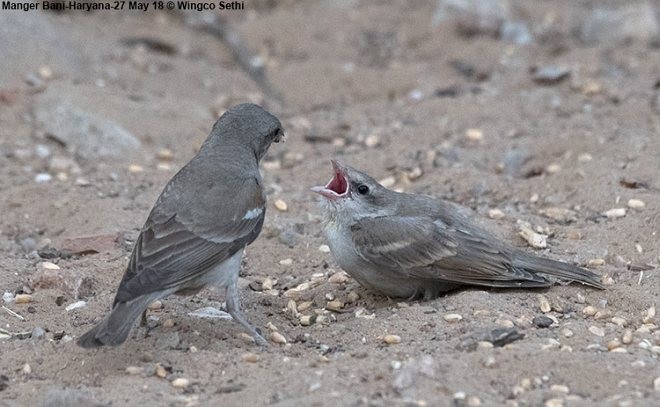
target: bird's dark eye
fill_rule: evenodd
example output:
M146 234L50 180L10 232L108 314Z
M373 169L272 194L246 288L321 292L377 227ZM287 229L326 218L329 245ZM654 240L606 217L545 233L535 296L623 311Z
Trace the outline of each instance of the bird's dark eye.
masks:
M369 188L367 185L363 184L362 184L357 187L358 194L365 195L369 193Z

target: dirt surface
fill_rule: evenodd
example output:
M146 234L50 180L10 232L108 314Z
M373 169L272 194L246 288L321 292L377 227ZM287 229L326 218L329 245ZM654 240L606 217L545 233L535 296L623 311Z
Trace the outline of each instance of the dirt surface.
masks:
M278 102L241 67L225 42L165 12L1 12L3 36L0 81L0 292L7 293L0 314L0 405L371 405L648 406L660 404L660 332L655 310L659 305L660 149L660 50L653 32L653 2L597 2L631 21L621 33L614 22L604 32L583 23L592 17L594 2L483 2L507 7L483 18L444 18L435 2L246 2L246 10L222 13L246 48L261 58L268 82L283 100ZM274 325L288 342L265 351L243 340L241 327L231 321L196 318L187 314L204 307L222 309L223 293L209 288L193 297L170 297L149 314L149 330L137 327L123 347L89 351L77 347L74 340L101 319L109 307L138 232L163 185L194 154L220 113L229 105L249 100L261 103L281 118L289 136L285 145L273 145L262 167L270 202L261 237L247 249L240 285L243 307L250 321L269 336ZM340 271L324 248L317 198L308 188L328 181L332 156L363 170L401 190L451 199L475 210L493 231L519 247L529 246L518 234L518 219L549 236L539 254L592 267L608 286L604 292L577 285L558 285L542 291L463 289L429 302L406 302L369 293ZM507 22L524 22L532 38L506 39L497 12ZM53 125L63 105L85 120ZM91 147L84 135L100 132L111 138ZM625 216L603 216L603 212L625 207ZM512 339L505 347L490 332ZM400 343L386 344L386 335L398 335ZM60 139L83 130L82 140ZM287 204L286 212L274 207L279 198ZM66 309L78 301L86 301L80 308Z

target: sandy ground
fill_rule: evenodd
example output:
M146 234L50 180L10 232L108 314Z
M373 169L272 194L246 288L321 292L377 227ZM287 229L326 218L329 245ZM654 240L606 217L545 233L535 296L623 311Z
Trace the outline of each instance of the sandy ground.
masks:
M10 299L0 311L0 406L48 405L441 405L651 406L660 404L660 332L654 312L659 305L660 150L659 51L645 36L643 24L634 24L628 41L615 37L585 45L574 33L594 2L513 2L508 18L527 22L534 37L529 45L516 45L490 34L469 36L452 21L432 22L436 2L286 2L277 6L265 1L246 5L246 12L224 13L243 42L263 61L268 80L284 100L278 103L237 64L229 48L217 38L185 24L175 15L155 12L37 13L2 12L3 20L27 30L19 45L3 44L6 62L0 89L0 289ZM286 144L273 146L262 168L270 199L263 235L247 249L240 286L245 314L268 336L275 326L288 343L265 351L243 340L241 327L231 321L200 319L187 314L203 307L222 308L223 293L209 288L194 297L171 297L149 313L149 331L137 327L123 347L86 351L75 346L75 338L98 322L108 309L138 231L165 183L193 154L225 107L248 100L260 102L280 117L289 135ZM608 285L604 292L577 285L558 285L543 291L464 289L429 302L402 302L369 293L340 272L324 248L316 199L308 188L328 180L333 156L405 191L451 199L474 209L498 235L518 246L528 246L517 234L519 219L549 235L547 248L538 254L592 267ZM96 158L48 136L39 114L66 101L123 127L141 143L117 155ZM501 327L525 336L506 345L494 347L480 335ZM535 68L553 65L568 69L568 77L533 81ZM58 252L76 243L88 252L67 257ZM607 218L602 212L625 207L625 216ZM550 316L553 324L543 329L534 317ZM152 38L151 46L131 44L130 38ZM385 335L399 335L399 344L385 344ZM313 314L317 321L305 327L300 320ZM279 198L287 204L286 212L274 207ZM627 2L606 2L610 7L624 7ZM66 311L79 300L86 305Z

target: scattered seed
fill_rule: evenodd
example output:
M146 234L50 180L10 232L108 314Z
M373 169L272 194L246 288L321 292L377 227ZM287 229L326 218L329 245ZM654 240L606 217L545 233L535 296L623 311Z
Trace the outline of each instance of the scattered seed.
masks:
M21 368L23 374L28 375L32 373L32 369L30 365L27 363L26 363L22 366L22 370Z
M326 309L336 311L341 310L344 306L344 305L341 301L337 300L332 300L334 301L329 301L326 306Z
M514 325L513 321L506 319L498 319L494 322L498 325L505 328L513 328L514 326Z
M161 301L160 300L156 300L149 304L148 307L149 310L154 311L160 310L163 306Z
M580 231L573 229L569 231L568 231L567 235L566 235L568 239L573 240L580 240L582 239L582 235Z
M615 316L611 318L611 322L619 326L624 327L627 325L627 321L623 318Z
M660 392L660 376L659 376L655 378L653 382L654 390L658 392Z
M319 246L318 250L324 253L329 253L330 251L330 249L328 245L323 244Z
M655 305L647 309L645 316L643 317L643 321L645 324L649 324L653 323L654 320L656 315L656 309Z
M352 292L349 292L346 298L346 301L349 303L353 303L357 302L360 298L359 294L354 291L350 291Z
M346 283L348 280L348 276L346 272L341 271L336 273L335 273L328 278L328 283L339 284Z
M379 183L383 186L387 188L391 188L392 187L396 184L396 180L395 177L391 176L389 176L379 181Z
M28 294L17 294L14 298L14 302L17 304L21 304L30 303L32 300L32 296Z
M167 318L163 323L163 328L172 328L175 324L174 320Z
M601 337L603 337L605 334L604 330L601 328L593 325L588 328L589 332L590 332L595 335Z
M564 405L564 403L562 399L558 398L552 398L547 400L546 400L544 404L544 407L563 407Z
M297 309L300 312L306 311L308 309L313 305L313 302L311 301L303 301L298 304Z
M301 325L304 326L309 326L315 323L316 319L316 315L301 315L299 319Z
M538 297L540 310L544 313L547 313L551 311L551 306L547 297L543 296L544 295L539 295Z
M479 142L483 140L483 132L481 129L471 128L472 129L467 129L465 133L465 136L469 141L474 142Z
M645 206L645 202L641 200L637 199L629 199L627 204L629 208L639 210L643 209Z
M587 262L587 266L590 267L597 267L601 266L605 264L605 260L601 258L594 258L596 259L591 259Z
M278 331L278 328L270 321L266 324L266 328L270 330L271 331Z
M372 148L378 146L380 143L380 137L374 134L370 134L372 135L367 136L364 141L365 146Z
M255 338L250 335L244 332L240 332L238 336L243 342L250 345L255 343Z
M163 148L158 151L157 154L158 159L168 161L173 159L174 156L173 151L167 148Z
M558 173L562 169L561 165L556 163L551 163L553 164L548 165L545 170L548 174L553 174Z
M608 351L611 351L617 348L621 347L621 345L622 345L620 341L616 339L612 340L607 342L607 347Z
M614 208L601 213L609 219L614 219L624 217L626 214L626 209L624 208Z
M611 316L611 312L608 310L598 310L595 315L594 313L594 318L597 320L601 320L610 318Z
M397 335L388 334L383 337L383 340L386 344L391 345L397 344L401 343L401 337Z
M460 314L452 313L451 313L443 316L444 320L451 323L458 322L462 320L463 318Z
M130 164L128 167L128 171L131 173L137 173L142 172L144 171L143 167L137 164Z
M574 334L575 333L571 330L567 328L564 328L562 331L562 335L567 338L569 338L573 336Z
M39 263L39 267L50 270L59 270L60 268L59 266L51 262L45 261L46 262L41 262Z
M496 208L492 209L491 208L488 212L488 217L492 219L501 219L505 217L505 215L500 209Z
M325 294L325 299L329 301L331 301L335 299L335 297L334 293L329 292Z
M594 316L598 311L595 307L591 306L587 306L582 310L582 314L586 316Z
M628 329L626 329L623 334L622 337L622 343L627 345L628 344L632 343L633 338L633 334L632 330Z
M266 291L271 290L272 290L274 285L276 285L277 282L270 278L271 277L267 277L263 280L262 285L262 290Z
M568 386L564 385L555 384L550 387L550 390L554 392L562 393L567 394L571 391L570 390Z
M258 362L259 358L259 357L257 354L253 353L249 352L251 353L246 353L242 355L242 360L245 362L250 363L254 363Z
M144 372L144 368L136 366L130 366L126 368L126 373L130 375L136 375L140 374Z
M547 248L547 236L542 234L537 233L533 230L527 225L523 223L519 223L519 234L531 247L538 248Z
M287 266L291 266L293 263L293 259L289 258L285 258L287 259L280 260L279 263L280 265Z
M578 161L583 163L591 161L593 158L591 154L587 153L583 153L578 156Z
M274 201L274 205L276 209L282 212L286 212L288 210L288 206L286 202L285 201L281 199L278 199Z
M482 401L476 396L470 396L466 398L466 403L468 407L478 407L482 405Z
M167 371L162 365L158 364L157 364L155 368L155 375L160 378L165 378L167 375Z
M280 333L276 331L274 331L270 333L269 337L271 341L277 344L286 344L287 342L286 338Z
M190 383L189 379L185 378L175 378L171 383L172 386L176 388L184 388L188 387Z
M75 309L81 308L86 306L86 301L81 300L76 302L75 302L65 307L66 312L67 311L71 311Z

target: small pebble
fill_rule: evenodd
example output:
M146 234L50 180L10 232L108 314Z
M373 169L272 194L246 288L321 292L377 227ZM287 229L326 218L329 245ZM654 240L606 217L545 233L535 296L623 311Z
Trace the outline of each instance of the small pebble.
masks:
M36 327L32 330L31 337L32 339L39 340L45 338L46 334L46 332L44 328L40 327Z
M28 375L32 373L32 371L31 366L27 363L26 363L22 366L22 370L21 368L23 374Z
M28 294L17 294L14 299L14 302L17 304L23 304L28 303L32 301L32 296Z
M280 344L286 344L287 342L286 338L280 333L276 331L274 331L270 333L269 338L273 343Z
M175 324L173 319L169 319L168 317L163 323L163 328L170 328L174 327Z
M547 400L546 400L544 404L544 407L563 407L564 405L564 403L562 399L558 398L552 398Z
M352 291L350 292L349 292L346 298L347 302L352 303L353 303L357 302L360 298L359 294L357 292L353 291Z
M451 323L460 321L464 318L460 315L461 314L451 313L443 316L443 319L446 321Z
M293 263L293 259L289 258L285 258L287 259L280 260L279 263L280 265L287 266L291 266Z
M175 378L171 383L172 386L176 388L184 388L188 387L190 383L189 379L185 378Z
M660 392L660 376L659 376L654 379L653 384L654 389L656 392Z
M593 325L588 328L589 332L590 332L595 335L601 337L603 337L605 334L604 330L601 328Z
M614 208L601 213L609 219L614 219L624 217L626 214L626 209L624 208Z
M553 174L557 173L561 171L561 165L560 165L556 163L551 163L553 164L548 165L545 170L548 174Z
M251 363L255 363L259 361L259 357L257 354L253 353L249 352L251 353L246 353L242 355L242 359L244 362Z
M476 396L470 396L466 398L466 403L468 407L478 407L482 405L482 401Z
M163 306L161 301L159 300L155 300L157 301L154 301L148 305L148 309L152 311L160 310L162 307Z
M554 392L568 394L570 390L569 391L569 387L565 385L561 385L555 384L550 387L550 390Z
M551 326L554 322L552 319L547 316L543 315L539 316L534 317L532 321L535 326L541 328L547 328Z
M250 335L244 332L242 332L238 334L238 337L245 343L251 345L255 343L255 339Z
M583 153L578 156L578 161L583 163L591 161L593 158L591 154L587 153Z
M495 209L490 209L488 212L488 217L492 219L501 219L505 217L505 215L500 209L494 208Z
M639 210L643 209L645 206L645 202L641 200L637 199L630 199L627 204L629 208Z
M330 249L328 245L323 244L319 246L318 250L324 253L329 253L330 251Z
M313 324L316 320L316 316L314 315L302 315L301 317L300 315L299 321L302 326L309 326Z
M574 334L575 333L571 330L567 328L564 328L562 331L562 335L567 338L569 338L573 336Z
M334 311L340 310L342 309L344 305L341 301L337 300L332 300L334 301L329 301L326 306L326 309L331 310L336 310Z
M286 212L288 210L288 206L286 202L285 201L281 199L277 199L276 201L275 199L274 205L276 209L282 212Z
M627 325L627 321L623 318L615 316L611 318L611 322L619 326L624 327Z
M401 343L401 337L397 335L388 334L383 337L383 340L386 344L391 345L397 344Z

